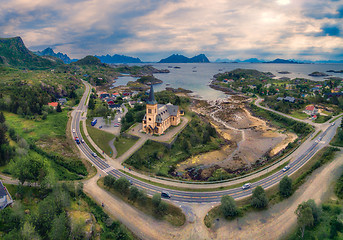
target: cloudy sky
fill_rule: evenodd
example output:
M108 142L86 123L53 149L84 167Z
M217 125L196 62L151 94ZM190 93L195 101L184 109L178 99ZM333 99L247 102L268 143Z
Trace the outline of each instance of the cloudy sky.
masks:
M190 57L196 54L205 53L211 61L218 58L243 59L255 57L263 59L274 59L278 57L288 59L307 59L312 60L343 59L343 0L186 0L29 0L0 0L0 37L21 36L30 50L42 50L47 47L51 47L56 51L66 53L73 58L80 58L87 55L122 54L139 57L144 61L157 61L168 56L172 53L180 53Z

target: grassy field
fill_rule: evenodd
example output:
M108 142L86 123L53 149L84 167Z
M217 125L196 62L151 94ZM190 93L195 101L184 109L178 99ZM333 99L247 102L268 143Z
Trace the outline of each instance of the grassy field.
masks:
M122 136L118 136L114 142L114 145L117 151L117 158L119 157L131 148L138 140L138 139L131 138L127 138Z
M99 186L117 197L130 204L142 212L146 214L151 216L156 217L154 213L154 208L152 204L151 198L149 197L145 205L146 206L143 206L137 203L133 203L125 196L124 196L112 188L107 188L109 187L104 186L104 180L105 179L101 178L97 182ZM167 202L168 206L168 209L166 215L161 219L168 222L174 226L180 227L181 226L185 224L186 220L186 218L181 209Z
M327 121L333 117L331 116L325 116L321 115L315 120L313 121L316 123L323 123Z
M295 111L290 114L290 116L297 118L302 120L308 118L309 116L300 110L296 111Z
M12 113L4 112L5 118L9 128L14 129L16 134L31 144L30 154L39 155L43 158L46 164L51 171L54 171L59 180L71 180L82 179L82 175L87 175L87 171L81 161L75 153L73 148L70 144L70 139L67 139L66 134L66 128L68 120L68 112L65 110L59 113L56 112L48 115L46 120L37 119L35 120L29 120ZM8 173L6 165L3 170Z
M28 140L38 141L39 140L53 138L65 138L66 127L68 120L68 111L63 111L58 113L49 114L46 120L29 120L21 117L15 114L7 112L4 112L5 117L6 121L10 128L14 128L17 134Z
M104 151L108 156L112 157L113 155L113 151L109 144L109 142L115 138L115 135L112 134L105 131L103 131L91 126L91 120L89 119L86 120L87 130L89 134L89 135L98 147Z

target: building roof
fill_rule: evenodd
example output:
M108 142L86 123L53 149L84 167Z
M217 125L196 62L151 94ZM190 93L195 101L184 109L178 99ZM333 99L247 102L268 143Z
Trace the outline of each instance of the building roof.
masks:
M56 107L58 106L58 102L52 102L48 103L49 106Z
M147 104L151 104L152 105L157 104L157 101L155 99L153 87L153 84L151 84L149 96L149 98L147 102Z
M313 111L315 109L314 105L310 105L306 107L305 110L309 111Z
M285 101L294 102L295 100L295 98L293 97L288 96L284 98Z
M1 198L7 195L7 193L4 186L0 180L0 198Z

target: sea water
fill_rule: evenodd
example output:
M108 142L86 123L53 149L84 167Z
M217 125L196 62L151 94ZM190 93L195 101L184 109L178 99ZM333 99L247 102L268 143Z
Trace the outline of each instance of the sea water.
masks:
M218 73L222 73L239 68L246 69L255 69L264 72L271 72L276 76L275 78L285 77L294 78L304 78L316 81L324 81L326 77L312 77L307 75L315 71L327 73L329 76L330 75L343 78L343 73L328 73L325 71L330 70L343 70L343 64L286 64L252 63L151 63L152 66L158 69L166 69L170 70L170 73L164 73L154 74L155 77L162 80L162 84L153 85L156 92L163 90L167 87L178 88L182 88L193 91L194 96L207 100L213 100L224 97L227 95L220 91L210 88L209 85L214 75ZM126 81L133 80L131 77L124 77ZM291 74L279 74L283 71L287 71ZM138 64L142 66L147 64ZM137 64L129 64L132 65L139 65Z

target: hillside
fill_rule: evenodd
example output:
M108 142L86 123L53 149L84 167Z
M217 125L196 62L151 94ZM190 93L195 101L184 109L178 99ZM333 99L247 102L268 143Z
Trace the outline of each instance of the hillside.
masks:
M136 58L128 56L115 54L112 56L111 57L108 53L107 55L97 56L96 55L94 56L98 58L104 63L141 63L142 61L138 58Z
M39 56L50 56L55 57L62 60L64 63L68 64L75 60L70 59L68 55L66 54L60 53L62 52L55 53L53 49L51 48L47 48L42 51L33 52Z
M40 69L45 69L55 67L61 63L56 59L49 58L45 58L38 56L26 48L21 38L19 37L15 37L13 38L0 38L0 64L3 64L19 68Z
M91 65L106 66L105 64L101 63L100 59L98 59L98 58L94 56L89 55L71 64L78 65Z
M209 62L208 58L203 54L198 55L191 58L189 58L179 54L174 54L164 59L162 59L158 62L161 63L204 63Z

